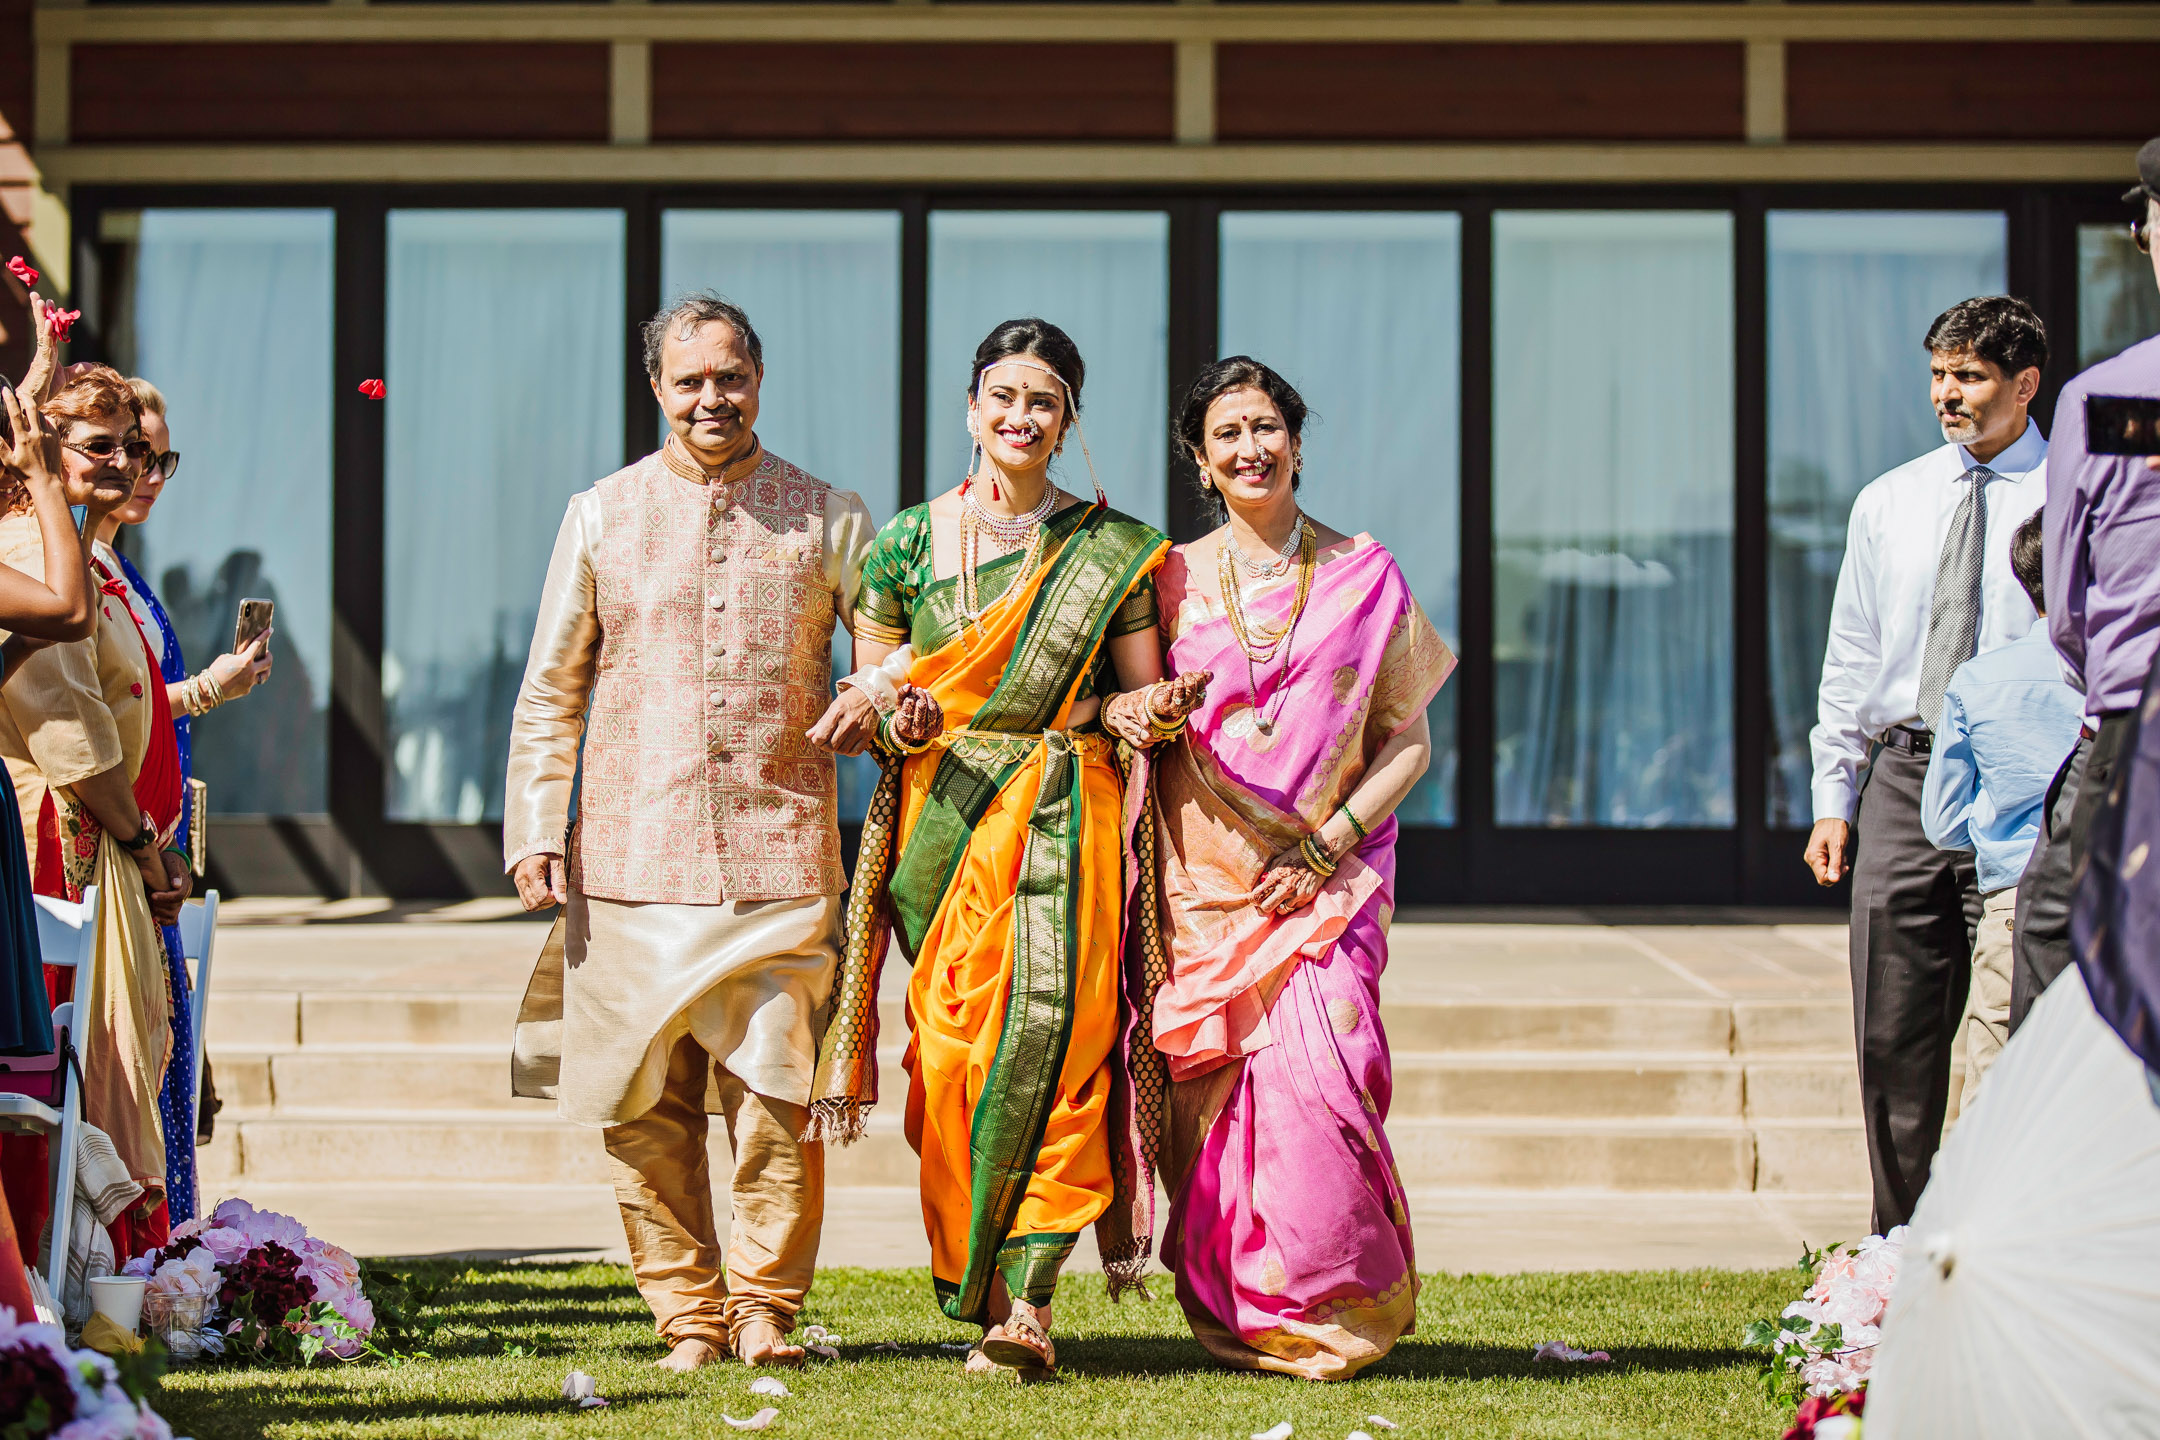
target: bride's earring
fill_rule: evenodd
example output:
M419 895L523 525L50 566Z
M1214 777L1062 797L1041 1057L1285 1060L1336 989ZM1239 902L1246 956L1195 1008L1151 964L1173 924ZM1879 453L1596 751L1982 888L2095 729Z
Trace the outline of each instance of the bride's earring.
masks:
M971 412L967 425L972 444L970 461L960 489L961 497L967 496L976 477L979 467L982 454L982 449L974 417Z

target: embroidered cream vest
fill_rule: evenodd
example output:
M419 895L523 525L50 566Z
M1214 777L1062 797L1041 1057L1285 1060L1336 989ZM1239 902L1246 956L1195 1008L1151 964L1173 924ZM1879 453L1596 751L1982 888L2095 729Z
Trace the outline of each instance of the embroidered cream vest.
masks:
M601 630L584 749L573 860L585 894L618 900L702 904L836 894L845 886L837 826L835 761L803 736L828 704L835 603L825 572L826 485L770 452L747 479L725 486L701 486L674 475L656 454L598 483L601 537L593 555L594 608Z

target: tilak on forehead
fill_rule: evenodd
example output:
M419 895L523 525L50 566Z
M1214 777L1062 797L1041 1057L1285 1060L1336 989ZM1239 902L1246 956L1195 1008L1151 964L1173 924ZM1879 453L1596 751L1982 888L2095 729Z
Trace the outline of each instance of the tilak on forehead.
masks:
M985 367L978 379L972 402L979 402L983 385L993 370L1010 365L1034 370L1049 376L1056 381L1073 411L1070 422L1075 435L1078 439L1095 488L1097 505L1107 510L1107 497L1095 472L1070 386L1055 369L1029 356L1014 355L1002 358ZM969 470L960 487L961 496L965 497L975 480L976 458L981 454L981 442L977 437ZM993 479L993 499L998 498L996 483Z

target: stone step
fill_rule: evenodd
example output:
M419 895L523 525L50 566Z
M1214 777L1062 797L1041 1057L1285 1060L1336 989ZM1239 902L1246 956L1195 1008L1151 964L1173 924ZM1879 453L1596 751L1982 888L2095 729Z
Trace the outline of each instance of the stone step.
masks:
M1833 1056L1758 1061L1603 1053L1498 1052L1492 1053L1396 1054L1392 1114L1399 1119L1528 1117L1596 1119L1857 1119L1860 1111L1853 1062ZM358 1047L321 1045L276 1052L220 1051L213 1055L216 1081L230 1117L273 1115L298 1110L355 1110L427 1113L454 1110L551 1111L550 1102L511 1097L507 1058L499 1046ZM896 1105L909 1084L896 1052L886 1051L880 1065L881 1097Z
M1617 1191L1746 1191L1753 1187L1755 1160L1753 1137L1745 1127L1717 1122L1643 1122L1507 1119L1391 1121L1387 1127L1402 1178L1409 1187L1612 1190Z
M1852 1046L1850 1008L1837 1001L1762 1002L1699 1000L1498 999L1383 1002L1382 1017L1394 1049L1409 1051L1572 1051L1708 1055L1843 1052ZM430 1045L507 1047L520 997L489 992L213 991L207 1036L214 1047L238 1050L275 1050L317 1045L372 1046ZM880 1006L882 1037L890 1045L902 1044L906 1031L900 1003L891 1000Z
M1513 1119L1395 1120L1387 1126L1405 1184L1415 1187L1721 1192L1767 1189L1812 1193L1849 1192L1864 1185L1867 1172L1859 1126L1832 1122L1789 1122L1751 1127L1712 1121L1590 1121ZM497 1111L442 1112L422 1118L324 1110L220 1121L218 1142L201 1156L206 1185L347 1182L360 1155L378 1181L511 1184L605 1183L609 1172L599 1134L543 1116ZM857 1145L828 1148L828 1183L834 1187L912 1185L919 1171L896 1114L880 1113ZM724 1133L716 1123L712 1143L721 1174L726 1169Z
M1751 1120L1833 1119L1857 1123L1863 1118L1855 1059L1849 1054L1833 1056L1746 1061L1744 1074L1745 1114Z

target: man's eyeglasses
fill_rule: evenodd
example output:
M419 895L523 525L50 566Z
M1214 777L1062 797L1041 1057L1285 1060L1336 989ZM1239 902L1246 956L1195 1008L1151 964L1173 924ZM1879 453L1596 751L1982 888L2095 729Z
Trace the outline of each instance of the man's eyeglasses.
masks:
M140 439L117 443L101 435L83 443L61 442L69 449L99 462L111 462L117 453L131 464L140 465L151 458L153 451L148 442ZM171 457L177 465L177 453Z
M2152 229L2148 218L2141 217L2130 222L2129 230L2132 241L2139 253L2150 255L2152 250Z
M170 480L179 468L181 456L177 449L160 453L153 451L148 456L149 461L164 480Z

